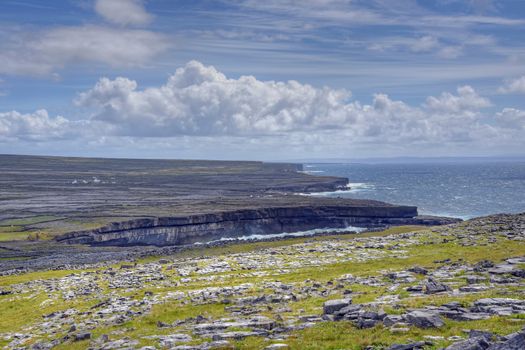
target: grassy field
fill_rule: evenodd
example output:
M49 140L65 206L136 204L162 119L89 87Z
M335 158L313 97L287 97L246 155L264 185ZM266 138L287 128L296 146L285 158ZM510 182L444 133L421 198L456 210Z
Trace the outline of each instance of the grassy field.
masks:
M497 235L490 237L485 234L476 236L477 245L459 245L461 238L419 227L397 227L386 231L351 235L341 235L290 239L278 241L249 243L199 250L192 250L168 257L152 257L137 261L138 266L158 263L161 258L187 262L193 260L202 265L202 259L216 259L233 263L238 256L264 255L276 249L294 250L298 246L306 244L312 246L342 242L356 242L358 247L368 238L398 236L403 237L404 233L419 230L416 243L404 247L401 254L394 254L366 261L347 261L325 264L321 266L289 269L283 270L279 267L258 269L259 275L246 276L242 269L208 275L190 274L191 282L181 283L182 279L175 271L162 267L167 280L180 285L175 288L153 283L124 291L106 289L107 285L100 281L103 292L96 298L68 301L55 298L53 303L46 303L47 295L37 293L29 297L13 298L9 296L0 296L0 333L15 332L40 319L43 314L74 307L80 310L86 310L104 299L104 295L120 295L141 301L145 295L163 296L170 292L188 292L210 287L238 286L250 282L254 287L246 292L245 296L271 292L261 287L265 282L275 281L300 286L307 281L328 285L343 275L351 274L355 276L384 278L385 271L401 271L413 266L421 266L431 271L444 266L442 260L450 259L450 263L472 264L488 258L497 263L509 257L525 255L525 241L507 239ZM448 320L442 329L422 329L411 327L407 332L395 333L381 325L367 330L359 329L349 322L321 322L310 328L292 332L285 341L291 349L362 349L367 346L381 347L396 343L402 343L434 337L434 345L428 349L437 349L451 343L448 337L465 335L464 329L484 329L500 334L507 334L521 329L525 324L524 316L503 316L480 321L461 322ZM225 303L191 304L182 299L154 304L152 309L143 315L116 326L99 326L91 331L93 339L105 333L137 340L140 346L155 345L157 341L147 337L186 331L184 327L158 328L158 321L167 323L199 316L215 319L230 316ZM525 298L525 291L519 287L492 288L484 292L459 296L435 295L413 297L404 291L405 284L393 291L384 286L368 286L360 284L352 284L345 287L351 289L354 303L367 303L386 296L396 295L400 298L395 307L384 306L388 313L402 313L409 309L429 305L439 305L452 301L458 301L466 305L480 298L495 297ZM37 272L13 276L1 277L0 286L4 288L37 280L52 280L83 272L62 270ZM322 305L326 298L310 297L288 303L289 311L282 316L289 318L322 313ZM233 343L236 349L261 349L273 342L260 337L249 337ZM56 349L88 349L89 341L63 343ZM261 314L271 317L276 317L275 311L269 309ZM456 288L466 284L465 280L457 277ZM196 338L188 344L197 344L207 339ZM327 298L338 298L342 296L336 292ZM293 262L294 256L289 255L286 259ZM0 345L7 345L6 341L0 341ZM489 237L492 243L485 243Z

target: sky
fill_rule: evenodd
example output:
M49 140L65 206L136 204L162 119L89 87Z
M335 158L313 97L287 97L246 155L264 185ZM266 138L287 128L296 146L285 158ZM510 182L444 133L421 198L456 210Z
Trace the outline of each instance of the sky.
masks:
M270 160L383 157L525 156L525 1L517 0L188 0L0 0L0 154L28 154L144 158L181 158Z

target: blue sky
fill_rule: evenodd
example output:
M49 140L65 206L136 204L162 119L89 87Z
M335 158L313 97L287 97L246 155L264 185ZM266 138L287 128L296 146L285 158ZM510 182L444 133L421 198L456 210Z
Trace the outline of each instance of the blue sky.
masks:
M353 158L388 156L470 156L523 155L525 139L525 2L518 0L437 0L433 1L339 0L235 0L199 1L151 0L3 0L0 4L0 153L60 154L65 155L233 159Z

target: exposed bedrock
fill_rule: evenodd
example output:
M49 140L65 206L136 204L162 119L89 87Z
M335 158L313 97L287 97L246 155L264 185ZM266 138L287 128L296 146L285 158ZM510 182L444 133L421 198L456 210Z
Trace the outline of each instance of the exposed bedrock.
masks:
M58 237L57 241L75 244L110 245L154 245L158 246L187 244L257 234L272 234L286 232L293 232L318 228L344 228L350 226L372 227L377 225L400 224L426 224L429 219L420 220L417 216L417 208L412 206L393 206L385 204L385 206L308 206L283 208L276 207L272 208L250 209L177 217L146 218L114 223L94 230L72 232ZM443 223L438 219L434 218L431 224Z

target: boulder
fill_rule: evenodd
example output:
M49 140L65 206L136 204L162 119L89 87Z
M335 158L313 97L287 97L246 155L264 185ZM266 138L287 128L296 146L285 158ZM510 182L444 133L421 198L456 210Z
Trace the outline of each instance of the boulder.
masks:
M455 343L446 348L445 350L485 350L489 348L490 344L486 338L484 336L472 338L462 341Z
M507 336L505 341L496 343L490 346L487 350L521 350L525 349L525 330Z
M91 333L87 332L80 332L82 333L75 334L74 337L74 341L80 341L87 340L91 338Z
M417 274L426 275L428 274L428 270L424 268L417 266L415 266L407 270L409 271Z
M425 294L433 294L441 292L449 291L450 289L447 285L443 284L432 278L429 278L427 282L424 283L424 290Z
M494 263L492 261L488 260L483 260L481 261L480 261L474 265L474 271L479 272L485 271L486 269L494 267Z
M404 317L401 315L387 315L383 320L383 322L386 327L390 327L397 323L402 322L404 321Z
M350 305L352 300L348 298L344 299L338 299L326 301L323 305L323 310L324 314L333 314L337 311L349 305Z
M434 313L419 310L415 310L406 314L405 317L408 323L420 328L438 328L443 327L444 323L440 316Z

